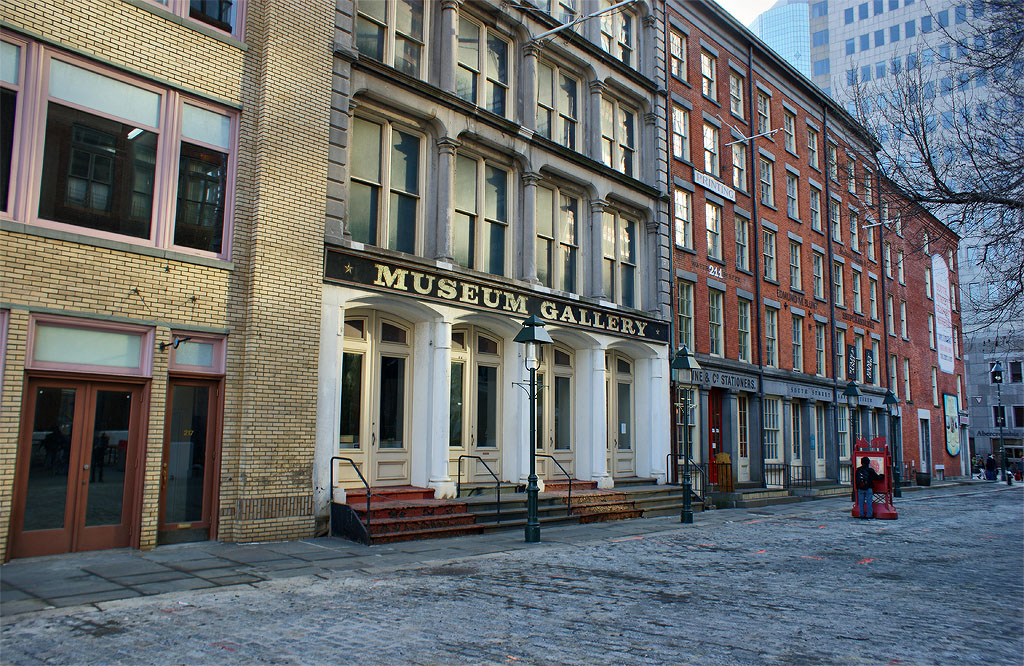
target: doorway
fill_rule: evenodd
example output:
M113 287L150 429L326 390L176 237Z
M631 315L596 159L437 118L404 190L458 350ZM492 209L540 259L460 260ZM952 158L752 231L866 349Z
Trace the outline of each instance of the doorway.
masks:
M571 478L575 477L574 466L573 356L570 349L555 345L550 348L541 348L541 363L537 376L537 384L540 389L537 417L537 454L551 455L561 468L549 458L538 458L536 462L538 476L550 481L565 480L566 473Z
M137 521L138 455L142 433L143 385L118 382L30 379L26 390L19 443L13 509L11 557L24 557L132 546Z
M612 477L635 477L635 454L633 438L634 425L633 420L633 361L617 352L609 352L606 357L607 446L608 469Z
M815 423L813 435L812 446L814 450L815 460L815 479L824 479L826 472L826 455L825 434L826 430L825 405L817 401L814 405L814 411Z
M501 339L491 333L474 327L456 329L452 331L449 424L449 473L454 479L458 474L459 455L479 456L487 464L486 468L477 458L464 459L462 465L463 481L473 483L493 483L494 479L487 470L488 466L501 480L501 429L499 419L502 396L501 385Z
M931 444L930 423L930 419L919 419L920 437L920 449L921 463L919 469L920 472L931 474L932 470L931 461Z
M220 389L218 381L171 378L168 391L168 403L161 477L161 516L158 540L161 544L212 539L219 460L219 415Z
M719 464L718 454L723 453L722 416L722 393L720 389L711 389L708 393L708 447L709 479L710 483L715 484L719 483Z

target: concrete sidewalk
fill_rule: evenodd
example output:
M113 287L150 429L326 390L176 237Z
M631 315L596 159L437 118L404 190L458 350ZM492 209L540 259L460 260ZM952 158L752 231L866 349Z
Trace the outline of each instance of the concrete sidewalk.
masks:
M508 551L629 538L676 529L679 525L678 515L634 520L542 527L540 544L524 544L522 528L463 537L367 546L339 538L325 537L293 541L241 544L206 542L161 546L149 551L122 549L13 560L0 567L0 616L137 597L235 585L255 585L266 580L307 575L379 576L383 572ZM706 524L722 523L749 515L749 509L722 509L695 514L695 522ZM835 503L837 512L845 510L850 501L843 496L815 501ZM986 482L941 482L926 489L933 490ZM765 508L800 507L804 502Z

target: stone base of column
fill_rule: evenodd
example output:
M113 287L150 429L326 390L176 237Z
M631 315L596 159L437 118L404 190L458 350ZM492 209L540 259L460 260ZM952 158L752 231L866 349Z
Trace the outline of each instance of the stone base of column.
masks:
M445 499L456 498L456 483L450 479L432 479L428 481L427 487L434 489L435 495L435 499Z

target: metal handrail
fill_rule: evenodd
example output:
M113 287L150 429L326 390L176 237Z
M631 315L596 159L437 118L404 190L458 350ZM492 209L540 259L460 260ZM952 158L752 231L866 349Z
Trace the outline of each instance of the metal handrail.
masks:
M566 477L568 481L568 494L566 499L567 509L567 516L572 516L571 503L572 478L554 456L547 454L535 454L535 457L542 458L550 458Z
M348 457L332 456L330 468L330 498L332 503L334 500L334 467L333 462L336 460L346 461L350 464L364 485L366 492L366 519L367 545L371 545L372 541L371 520L371 514L370 507L372 494L369 485L363 476L354 460Z
M707 470L700 464L690 458L689 463L691 470L697 472L701 480L699 484L695 484L691 482L691 493L697 497L702 503L706 502L706 496L705 491L708 487ZM687 457L682 453L669 453L666 457L666 471L671 467L671 459L674 458L678 459ZM696 490L699 485L700 493ZM682 484L681 480L678 485Z
M462 461L465 458L477 459L481 463L496 482L497 512L497 521L500 525L501 517L501 504L500 481L499 479L490 468L482 457L473 455L459 455L457 463L457 498L461 498L461 483Z

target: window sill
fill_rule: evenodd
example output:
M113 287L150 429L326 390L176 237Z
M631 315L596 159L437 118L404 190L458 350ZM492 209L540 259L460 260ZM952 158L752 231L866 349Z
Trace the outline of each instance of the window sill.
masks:
M763 206L772 210L773 211L777 212L778 209L772 204L766 203L762 201L758 201L759 205Z
M169 21L240 49L244 51L248 50L247 45L236 36L212 27L192 18L180 16L144 0L125 0L128 4L162 17Z
M746 124L746 120L743 116L738 114L730 108L730 115L745 124Z
M750 270L737 266L736 269L739 272L745 274L749 276L753 276L754 274Z
M765 277L764 276L764 281L768 283L772 284L776 286L781 286L779 282L776 280L771 278Z
M673 160L678 163L680 163L690 167L691 168L695 168L691 160L687 158L683 158L675 156L673 156Z
M824 298L820 296L815 296L814 299L822 303L827 303L827 300Z
M812 227L811 230L816 233L824 237L825 235L824 231L821 229Z
M686 86L687 87L692 89L692 84L686 79L677 76L673 74L671 76L673 80Z
M714 263L722 266L727 267L726 262L722 259L710 256L707 256L707 260Z
M679 251L696 256L696 252L693 248L681 246L676 245L676 249Z
M787 213L787 218L797 223L802 225L802 221L796 216L792 216L794 215Z
M794 157L799 159L799 155L795 152L791 150L788 147L784 149L786 152Z
M137 245L128 242L96 237L86 234L35 226L6 220L0 220L0 230L40 237L77 243L135 254L228 270L234 270L234 261L208 257L167 249Z
M791 292L800 294L801 295L805 295L805 293L803 289L791 287L790 290Z
M721 108L721 104L715 99L711 97L708 96L702 92L702 96L704 99Z

